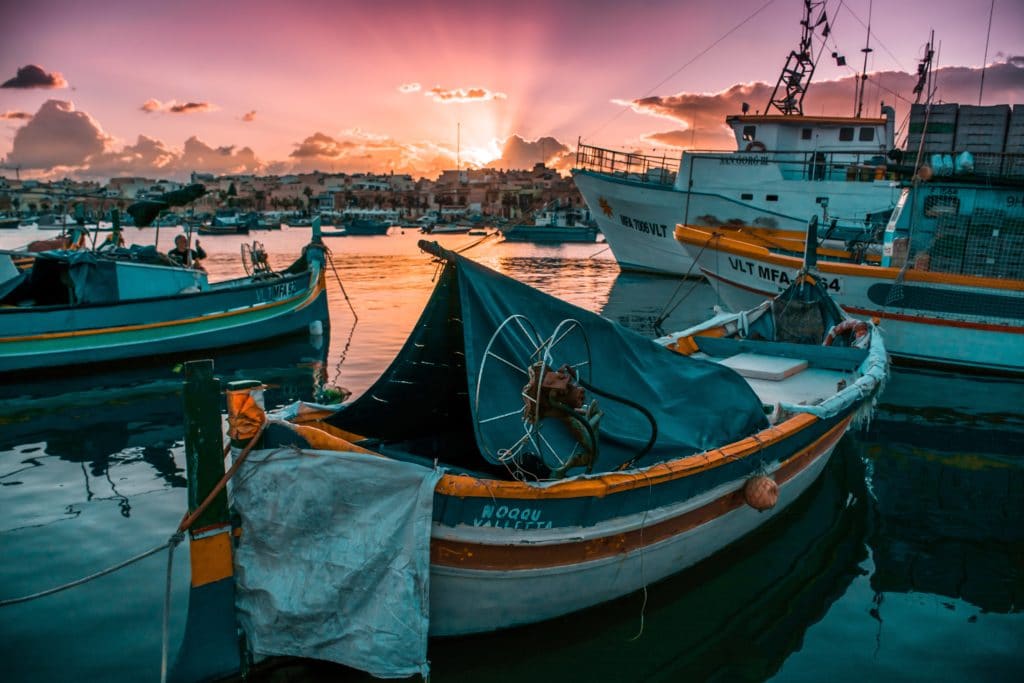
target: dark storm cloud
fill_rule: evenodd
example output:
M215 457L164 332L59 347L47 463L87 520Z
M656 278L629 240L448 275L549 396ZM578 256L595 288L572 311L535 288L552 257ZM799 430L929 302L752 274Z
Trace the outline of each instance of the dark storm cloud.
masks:
M0 88L17 88L21 89L40 88L64 88L68 85L62 74L58 72L47 73L41 66L30 64L18 69L15 77L0 84Z

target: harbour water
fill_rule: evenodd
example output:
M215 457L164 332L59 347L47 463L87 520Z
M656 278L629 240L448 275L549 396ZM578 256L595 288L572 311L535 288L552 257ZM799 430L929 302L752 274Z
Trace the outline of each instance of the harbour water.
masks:
M927 370L894 371L869 428L845 437L822 478L799 503L752 537L686 572L613 603L535 626L484 636L430 642L433 681L696 681L1021 680L1024 665L1024 380L979 378ZM94 374L68 373L0 387L0 599L33 593L108 567L166 541L185 510L180 373L163 366ZM331 239L333 262L359 320L355 319L332 271L330 275L331 330L323 339L298 338L238 353L212 353L220 377L260 379L269 385L268 406L311 397L324 383L363 392L394 357L428 298L437 268L417 247L415 230L383 236ZM38 600L0 609L0 637L6 681L155 680L159 677L167 556L165 551L89 584ZM670 299L683 299L662 326L674 330L708 317L717 301L704 283L621 273L601 244L542 246L483 242L467 253L495 269L650 335ZM308 228L201 238L212 280L241 274L240 246L255 239L263 242L275 267L290 264L308 239ZM183 631L188 581L187 543L174 553L170 621L171 656ZM312 662L287 662L265 676L265 680L368 680L344 667ZM24 229L0 236L0 248L18 246L38 236ZM466 247L480 238L455 235L437 238L448 248ZM128 241L151 244L155 230L128 230ZM160 230L161 249L170 248L174 230Z

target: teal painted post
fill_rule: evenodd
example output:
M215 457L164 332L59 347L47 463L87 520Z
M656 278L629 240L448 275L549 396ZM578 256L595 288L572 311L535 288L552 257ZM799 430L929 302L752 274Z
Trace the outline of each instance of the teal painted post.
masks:
M223 436L221 427L220 394L219 382L213 375L213 360L202 360L185 363L184 409L185 413L185 450L188 485L188 508L190 513L197 509L224 474ZM221 491L193 525L193 530L228 523L227 489Z

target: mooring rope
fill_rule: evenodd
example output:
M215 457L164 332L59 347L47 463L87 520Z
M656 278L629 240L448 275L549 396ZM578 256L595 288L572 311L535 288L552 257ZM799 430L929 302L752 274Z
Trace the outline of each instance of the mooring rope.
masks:
M176 530L166 542L132 557L124 561L91 574L58 586L25 596L0 600L0 608L31 601L79 586L127 567L161 551L170 547L173 556L173 548L183 540L184 534L209 506L226 485L227 481L234 475L247 457L263 432L267 423L263 422L252 438L229 469L209 494L193 513L186 513ZM225 449L225 456L230 449L230 443ZM170 571L170 557L168 571Z
M161 551L173 544L176 534L166 542L117 564L89 575L67 583L42 591L32 594L15 598L0 600L0 608L22 603L44 597L81 585L129 566Z
M332 252L328 247L324 246L324 250L331 268L334 273L340 289L353 314L354 318L358 321L358 316L350 299L345 289L342 281L333 260Z
M690 288L683 297L673 304L672 303L684 283L688 281L691 276L693 269L697 264L700 257L705 249L713 238L708 238L696 257L692 259L691 266L681 280L679 284L655 321L653 326L656 332L659 332L661 324L669 317L682 302L686 300L689 296L704 279L703 277L695 278Z
M167 677L167 665L169 649L169 620L171 596L174 549L184 539L184 533L180 531L173 535L168 545L168 555L163 608L162 629L161 674L161 683L166 683Z

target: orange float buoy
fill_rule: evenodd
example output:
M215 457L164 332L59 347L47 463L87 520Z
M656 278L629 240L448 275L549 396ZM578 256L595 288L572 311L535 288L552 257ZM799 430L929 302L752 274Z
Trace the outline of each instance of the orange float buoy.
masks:
M745 502L758 511L763 511L774 507L778 499L778 484L770 477L760 475L749 478L746 483L743 490Z

